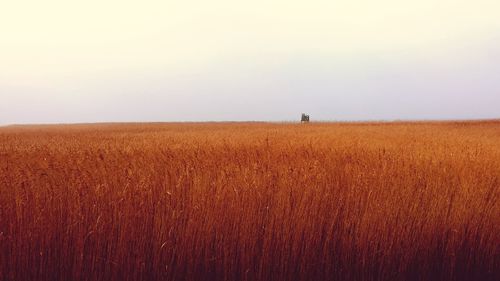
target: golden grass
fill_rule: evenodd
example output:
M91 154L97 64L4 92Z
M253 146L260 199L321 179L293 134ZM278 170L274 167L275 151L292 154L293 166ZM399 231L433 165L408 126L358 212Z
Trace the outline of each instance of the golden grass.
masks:
M252 123L62 125L58 126L15 126L0 129L0 280L500 280L500 122L484 122L289 124Z

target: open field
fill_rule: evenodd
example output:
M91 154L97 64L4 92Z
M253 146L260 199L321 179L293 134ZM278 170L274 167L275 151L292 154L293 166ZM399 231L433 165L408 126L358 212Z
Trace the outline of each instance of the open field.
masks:
M0 129L0 280L500 280L500 121L476 122L360 123L328 123L294 124L248 123L122 124L35 126L13 126Z

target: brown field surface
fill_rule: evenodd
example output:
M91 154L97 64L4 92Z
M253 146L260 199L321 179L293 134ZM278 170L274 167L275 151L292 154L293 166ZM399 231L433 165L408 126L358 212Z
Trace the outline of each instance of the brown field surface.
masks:
M500 121L477 122L319 123L302 124L254 123L186 123L13 126L0 128L0 280L320 280L500 280Z

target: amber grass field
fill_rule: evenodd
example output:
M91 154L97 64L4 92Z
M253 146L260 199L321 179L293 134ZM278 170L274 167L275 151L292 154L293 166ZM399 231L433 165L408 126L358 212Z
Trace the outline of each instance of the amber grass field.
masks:
M246 123L194 123L116 124L38 126L13 126L0 128L0 280L500 280L500 121L475 122L315 123L308 124Z

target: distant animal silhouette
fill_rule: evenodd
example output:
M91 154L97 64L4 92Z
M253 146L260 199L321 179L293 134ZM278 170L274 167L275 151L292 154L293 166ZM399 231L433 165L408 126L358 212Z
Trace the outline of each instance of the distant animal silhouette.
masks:
M309 119L309 115L307 115L304 113L302 113L301 119L301 123L309 122L310 118Z

